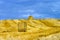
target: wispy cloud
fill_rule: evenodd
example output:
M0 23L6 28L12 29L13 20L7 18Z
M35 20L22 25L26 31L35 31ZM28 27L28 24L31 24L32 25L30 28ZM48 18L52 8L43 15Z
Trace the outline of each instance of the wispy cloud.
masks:
M55 1L55 0L4 0L4 1L3 0L2 1L0 1L0 11L1 11L0 14L2 17L5 17L6 16L8 18L9 17L9 18L14 18L14 17L17 18L17 17L21 17L22 18L22 17L25 17L25 18L29 16L33 16L37 18L45 18L45 17L57 17L57 16L54 16L54 12L56 14L60 13L60 1L57 0ZM58 2L57 1L58 1ZM1 10L2 10L2 11Z
M26 14L22 15L22 17L29 17L31 15L29 14Z
M33 13L35 11L31 9L27 9L25 10L18 10L18 12L24 12L29 13L29 12Z
M16 0L20 2L27 1L31 1L29 0Z
M52 11L57 12L55 11L60 11L60 2L54 2L52 5Z
M36 17L40 17L41 15L37 13L33 13L32 16Z

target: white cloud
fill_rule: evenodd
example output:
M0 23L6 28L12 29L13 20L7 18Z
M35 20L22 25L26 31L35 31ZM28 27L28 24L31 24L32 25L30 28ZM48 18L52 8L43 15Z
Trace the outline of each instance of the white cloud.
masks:
M23 12L27 13L31 13L35 12L35 11L31 9L26 9L28 10L18 10L19 13Z
M41 15L37 13L33 13L32 16L36 17L40 17Z
M29 17L31 15L29 14L26 14L22 15L22 17Z
M17 0L17 2L22 2L29 1L31 0Z
M43 18L48 17L46 14L42 14L34 13L32 14L25 14L21 16L23 17L27 17L31 16L39 18Z
M27 9L29 10L25 10L25 12L32 12L33 14L34 10Z
M53 3L51 8L53 12L55 12L60 11L60 2L55 2Z
M23 14L22 17L29 17L30 16L37 17L42 16L40 14L36 14L36 13L31 14L27 13L29 14Z
M43 13L37 14L39 13L35 14L32 14L33 17L42 18L51 18L55 16L51 16L47 14L41 14Z

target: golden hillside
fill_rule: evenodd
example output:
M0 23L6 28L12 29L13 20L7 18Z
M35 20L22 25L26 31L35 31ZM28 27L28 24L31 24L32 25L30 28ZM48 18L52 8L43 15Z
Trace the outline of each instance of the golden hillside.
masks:
M55 38L55 35L58 33L59 33L59 35L58 34L59 38L56 39L54 38L54 39L50 39L50 40L60 40L60 21L58 19L51 19L50 17L49 19L35 19L31 16L28 19L20 19L20 20L16 19L16 20L0 20L0 40L49 40L49 38L52 38L52 37L49 37L50 35L56 34L54 35ZM45 39L41 37L45 37ZM48 36L49 38L47 38Z

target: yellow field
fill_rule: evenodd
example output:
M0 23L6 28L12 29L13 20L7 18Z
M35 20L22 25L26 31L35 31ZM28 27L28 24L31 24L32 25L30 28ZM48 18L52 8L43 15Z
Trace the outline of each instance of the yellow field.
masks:
M51 19L50 17L49 19L35 19L31 16L28 19L20 19L19 21L17 18L16 20L0 20L0 40L60 40L60 21L58 19ZM50 35L54 35L54 37L56 36L57 33L59 33L59 35L58 35L59 37L57 37L57 39L54 38L54 39L51 39L51 38L53 38L53 37L49 37ZM41 37L45 37L45 39ZM55 35L54 34L55 34ZM49 37L49 38L48 37ZM50 39L49 38L50 38Z

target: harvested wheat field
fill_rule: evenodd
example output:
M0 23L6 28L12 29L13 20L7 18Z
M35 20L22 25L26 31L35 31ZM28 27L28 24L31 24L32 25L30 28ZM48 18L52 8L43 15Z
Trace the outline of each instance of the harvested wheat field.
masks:
M35 19L31 16L27 19L22 19L18 20L20 19L12 20L0 20L0 40L60 40L60 20L58 19L49 18L47 19Z

